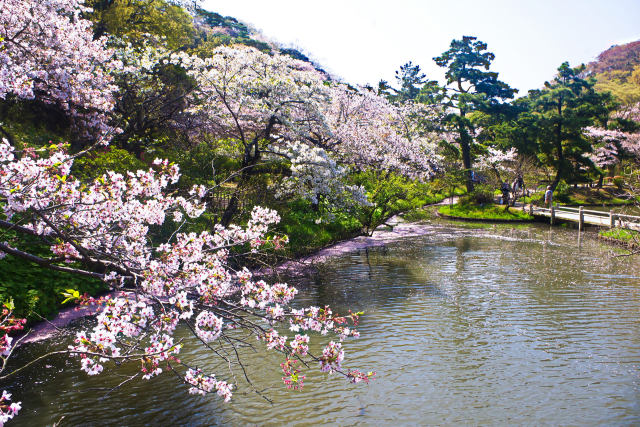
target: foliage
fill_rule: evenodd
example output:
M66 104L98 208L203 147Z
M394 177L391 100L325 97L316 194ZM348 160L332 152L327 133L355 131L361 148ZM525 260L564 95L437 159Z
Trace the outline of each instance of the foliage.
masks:
M364 188L371 204L360 207L358 217L365 233L370 234L390 217L397 214L421 207L427 203L427 198L428 185L410 180L400 175L389 172L369 170L355 174L351 178L355 184Z
M85 156L81 157L74 162L74 170L73 174L81 181L91 181L111 171L122 174L129 172L134 172L138 170L143 169L146 165L129 152L118 148L110 147L94 151Z
M433 216L433 208L424 207L414 209L402 214L402 218L406 221L411 222L419 222L431 219Z
M72 288L77 289L79 293L94 295L105 291L109 288L103 281L79 276L69 273L45 269L34 263L12 255L7 255L0 263L0 301L7 301L12 300L12 311L15 316L27 319L29 323L37 322L45 318L49 318L57 313L64 300L62 293L65 289ZM30 253L39 256L45 256L50 252L48 248L32 236L21 236L11 230L2 230L0 234L4 240L20 241L20 246L27 248Z
M89 0L85 4L92 9L86 16L94 23L94 32L99 36L106 34L116 36L136 45L142 44L150 35L170 49L176 49L191 45L194 35L194 30L191 16L185 9L162 0Z
M193 89L194 83L182 68L169 63L170 51L163 47L159 47L152 41L145 41L135 47L130 44L114 43L117 48L117 56L124 64L124 70L116 75L116 81L120 89L114 109L114 113L123 131L113 139L110 143L133 152L136 156L141 157L145 151L161 146L166 146L166 141L171 140L174 145L189 145L191 135L197 131L198 123L191 123L191 117L186 111L189 105L185 98Z
M609 92L613 94L620 103L628 105L640 102L640 63L632 69L628 71L624 70L617 70L605 71L594 76L596 80L595 89L602 93Z
M344 213L337 213L331 221L323 221L321 215L315 210L310 202L306 200L298 199L288 203L279 210L282 219L276 230L281 231L289 237L289 243L285 251L288 256L297 257L308 254L318 249L338 241L350 238L361 233L362 225L354 216Z
M102 281L80 277L72 274L41 269L42 267L24 260L8 255L0 264L0 300L13 299L15 304L15 314L20 317L26 318L30 323L39 321L43 318L49 318L57 313L64 299L62 292L69 288L76 289L81 294L95 295L108 289L107 285Z
M473 191L462 196L459 200L459 204L464 205L478 205L493 204L495 199L494 194L494 186L485 184L475 186Z
M439 87L436 81L427 80L426 75L421 70L419 65L415 65L411 61L401 66L395 73L395 78L400 87L399 89L392 88L386 81L380 81L378 87L378 94L384 96L390 101L399 104L416 100L421 94L423 99L418 102L426 103L424 97L427 92L428 88Z
M198 18L202 20L210 27L214 30L224 31L231 36L237 37L248 38L249 36L249 28L244 24L232 17L225 17L217 13L198 8L197 14Z

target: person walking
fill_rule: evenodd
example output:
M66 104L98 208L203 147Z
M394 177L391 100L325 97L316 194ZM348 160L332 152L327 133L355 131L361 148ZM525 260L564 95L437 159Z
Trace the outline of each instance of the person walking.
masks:
M550 209L551 208L553 193L551 186L547 186L546 193L545 191L544 199L545 205L548 205Z
M501 185L501 191L502 195L501 204L504 204L509 205L509 194L511 189L508 183L506 182L502 182Z
M515 206L515 203L518 197L518 193L522 190L522 195L524 198L524 182L522 176L518 175L513 181L511 186L513 195L512 200L512 206ZM525 202L523 199L523 203Z

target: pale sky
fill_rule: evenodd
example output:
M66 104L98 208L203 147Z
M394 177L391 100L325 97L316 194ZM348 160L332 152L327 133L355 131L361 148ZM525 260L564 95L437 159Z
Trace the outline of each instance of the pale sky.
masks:
M520 90L520 95L525 95L527 90L539 87L552 77L558 66L565 60L573 66L592 61L601 52L611 46L640 39L640 0L452 0L448 1L418 0L203 0L203 8L228 16L232 16L260 30L265 37L289 47L296 47L334 75L349 83L375 85L382 78L395 85L394 71L409 60L420 66L429 78L443 81L444 71L433 62L432 58L447 50L452 39L468 35L475 36L488 44L488 49L497 56L490 69L499 72L500 79Z

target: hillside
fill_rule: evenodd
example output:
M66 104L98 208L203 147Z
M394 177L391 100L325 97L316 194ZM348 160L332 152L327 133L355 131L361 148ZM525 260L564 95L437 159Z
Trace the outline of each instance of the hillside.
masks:
M597 60L588 64L587 71L597 79L596 90L603 92L609 91L624 105L630 105L640 102L640 40L626 44L613 46L598 55Z
M597 60L588 64L588 69L595 74L614 71L621 71L632 72L636 66L640 64L640 40L622 45L615 45L604 51L598 55Z

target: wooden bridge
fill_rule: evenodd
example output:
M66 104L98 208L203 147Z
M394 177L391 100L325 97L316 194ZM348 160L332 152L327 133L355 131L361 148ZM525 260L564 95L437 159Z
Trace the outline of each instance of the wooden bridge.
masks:
M580 231L583 229L585 224L612 228L616 227L640 231L640 216L635 216L622 214L611 211L607 212L583 209L582 205L578 208L559 206L552 206L551 208L535 207L529 204L529 213L538 217L546 217L550 218L551 225L558 220L574 222L578 223Z

